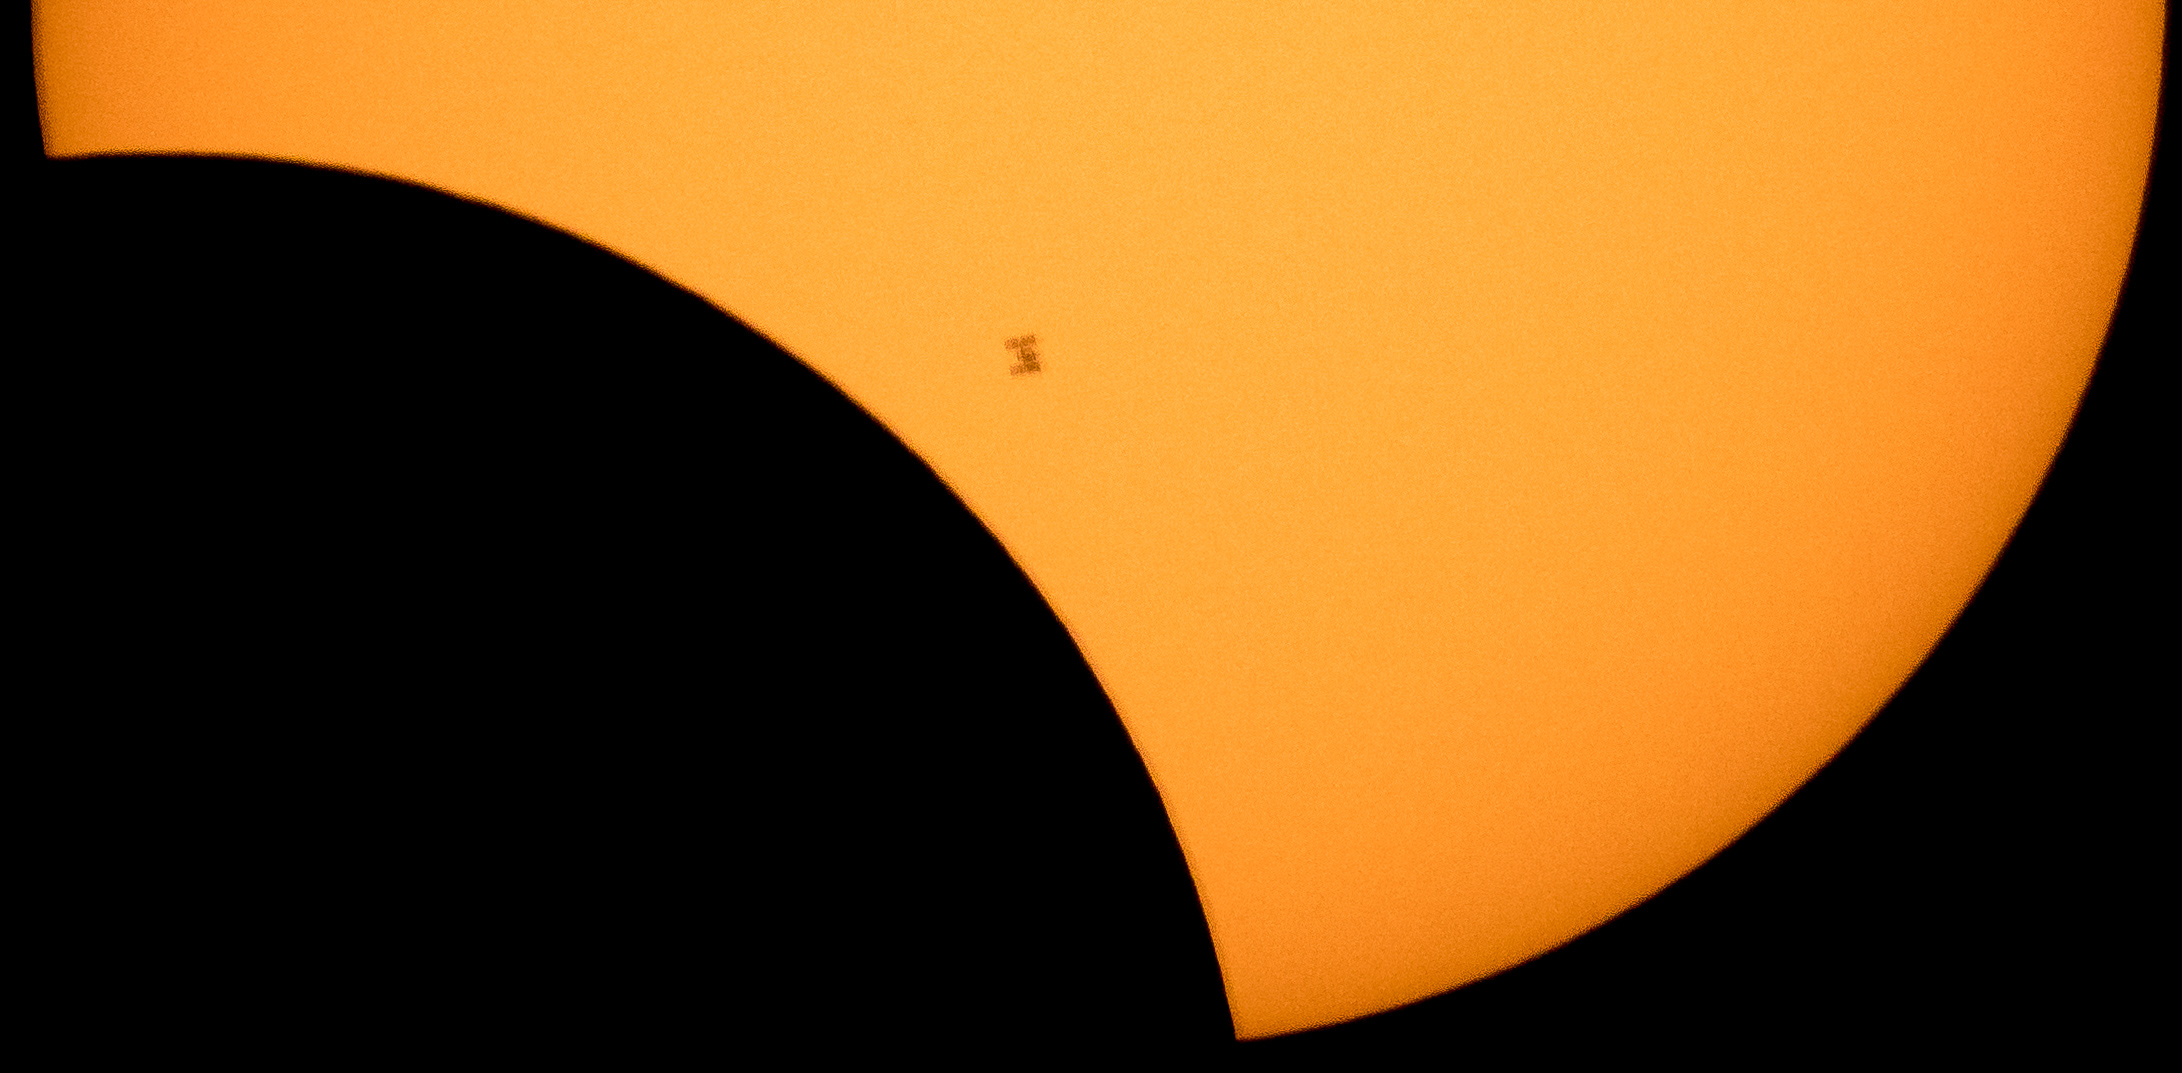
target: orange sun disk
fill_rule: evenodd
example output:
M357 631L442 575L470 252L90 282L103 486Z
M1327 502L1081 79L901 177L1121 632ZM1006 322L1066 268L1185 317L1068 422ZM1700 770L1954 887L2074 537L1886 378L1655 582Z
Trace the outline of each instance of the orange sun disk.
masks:
M2156 122L2163 4L1904 0L1806 5L1679 0L1606 5L1217 2L1176 7L985 0L943 5L514 2L410 5L82 0L34 6L41 118L52 155L179 151L279 158L385 174L491 202L587 237L693 290L777 339L891 427L974 508L1046 595L1098 674L1159 785L1204 902L1239 1035L1260 1038L1367 1014L1478 979L1560 944L1662 888L1740 835L1825 763L1902 684L1979 584L2039 484L2088 379L2129 258Z

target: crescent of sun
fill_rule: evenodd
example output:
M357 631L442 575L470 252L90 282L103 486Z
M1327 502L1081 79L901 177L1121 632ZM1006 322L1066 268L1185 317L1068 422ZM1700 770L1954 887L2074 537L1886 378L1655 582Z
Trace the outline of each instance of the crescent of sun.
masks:
M1201 4L516 2L394 5L86 0L36 4L39 98L51 153L230 153L338 166L411 180L520 211L644 263L781 341L918 450L1002 541L1058 612L1106 688L1158 785L1202 897L1240 1036L1261 1037L1363 1015L1481 978L1567 940L1657 891L1741 834L1826 762L1904 681L1976 588L2036 489L2084 388L2127 264L2152 145L2164 10L2159 2L1552 3L1210 2Z

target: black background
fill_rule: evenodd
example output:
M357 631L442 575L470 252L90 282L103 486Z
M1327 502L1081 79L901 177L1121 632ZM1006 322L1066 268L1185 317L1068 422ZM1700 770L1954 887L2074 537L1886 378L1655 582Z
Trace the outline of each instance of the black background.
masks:
M664 353L698 338L771 363L767 346L675 291L531 235L531 224L444 223L424 201L201 160L152 178L51 182L32 112L19 161L18 250L78 267L14 289L20 528L34 530L29 586L62 580L34 654L71 691L44 767L64 784L30 810L31 824L104 833L55 839L57 924L49 996L100 1045L402 1047L429 1034L484 1048L712 1050L1001 1047L1060 1055L1096 1040L1145 1054L1300 1068L1644 1056L1772 1061L1823 1052L2097 1052L2143 1040L2166 976L2154 722L2172 707L2162 523L2168 409L2150 367L2171 344L2169 198L2156 168L2134 263L2091 389L2040 495L1979 594L1910 683L1833 763L1752 833L1658 897L1575 942L1489 981L1347 1026L1207 1051L1225 1027L1202 930L1133 754L1051 617L922 471L811 378L774 363L762 390L682 362L613 373L474 362L460 384L418 362L366 381L268 383L268 367L194 355L292 349L627 352L637 311L677 325L648 344ZM459 680L470 697L629 706L628 674L570 674L562 663L604 645L660 681L640 704L685 712L762 694L798 728L771 739L733 720L589 729L579 720L468 723L437 768L414 759L445 723L406 723L368 743L365 719L299 733L265 712L361 703L326 677L376 678L383 692ZM535 572L492 582L474 607L433 594L402 603L403 578L329 567L362 538L298 542L308 526L268 507L265 489L328 478L352 489L398 473L417 517L468 519L466 558L431 569L471 577L483 561L528 561ZM392 830L413 841L377 851L391 873L460 878L459 912L413 890L311 895L264 844L316 840L355 848ZM550 634L556 613L512 596L541 574L583 578L581 604L651 623L483 652L475 629ZM339 631L444 636L444 647L373 648L403 670L294 654L330 605L364 606ZM514 464L460 431L512 380L558 417L502 417L561 454ZM435 816L334 816L355 801L360 756L431 783ZM451 956L443 939L516 914L497 898L556 869L582 872L531 926ZM329 429L363 429L357 398L402 409L439 454L354 456ZM484 862L475 849L580 815L652 832ZM126 279L58 253L103 196L107 243L168 249ZM327 207L344 197L386 200L388 225L453 234L420 284L419 246L391 246ZM256 253L240 254L234 228L145 223L223 189L261 222ZM582 517L566 544L508 554L509 515ZM181 823L271 811L288 819L211 850ZM289 653L278 676L201 658L213 636ZM171 502L187 465L273 457L233 485L193 484L186 510ZM516 504L476 499L513 467L551 468L560 483ZM742 398L738 439L704 439L690 394ZM293 277L339 270L348 288L400 307L328 306ZM739 540L741 569L695 578L698 531ZM1042 777L1001 787L974 773L1029 750ZM622 459L620 475L566 492L574 456ZM457 796L484 785L529 787L530 812ZM1023 709L1062 729L979 745ZM669 506L705 482L738 490L704 512ZM813 835L857 848L858 865L807 857ZM374 916L395 935L352 924L359 901L410 906ZM247 279L256 290L194 320L184 314ZM545 935L582 935L551 966L533 951ZM255 596L248 629L225 626L244 583ZM857 777L809 766L827 750L852 757ZM151 720L149 709L258 714ZM561 774L510 774L513 752ZM90 576L105 618L65 612L86 601ZM446 451L492 472L448 476ZM606 277L627 285L617 307L598 298ZM691 866L689 845L737 847ZM446 534L375 535L421 548ZM175 775L177 756L225 781ZM569 433L572 404L602 433ZM724 662L703 646L747 637ZM644 519L603 533L601 514Z

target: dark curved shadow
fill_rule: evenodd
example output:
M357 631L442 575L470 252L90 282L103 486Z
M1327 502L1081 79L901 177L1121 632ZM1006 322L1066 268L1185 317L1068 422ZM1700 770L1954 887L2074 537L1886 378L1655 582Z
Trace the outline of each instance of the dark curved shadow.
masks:
M81 823L63 893L93 921L62 936L84 955L53 987L92 1007L165 1012L149 1030L205 1040L309 1038L314 1048L402 1051L444 1038L485 1052L708 1053L1009 1050L1024 1056L1225 1046L1233 1039L1217 966L1187 868L1145 767L1070 638L1006 553L923 463L827 382L758 334L689 293L597 247L506 212L404 183L294 164L222 158L114 157L44 163L18 260L25 320L7 404L29 435L18 527L32 548L37 664L64 688L40 716L61 732L42 760L68 789L56 808Z

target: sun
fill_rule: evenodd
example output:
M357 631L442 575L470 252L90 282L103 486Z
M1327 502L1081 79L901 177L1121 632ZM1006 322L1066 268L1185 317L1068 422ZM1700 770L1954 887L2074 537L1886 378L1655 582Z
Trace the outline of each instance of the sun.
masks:
M2085 385L2128 263L2156 121L2164 5L2007 2L1403 4L1285 0L1168 5L549 2L401 5L86 0L35 5L41 119L53 155L176 151L282 158L394 176L497 204L593 240L703 295L792 349L911 444L1000 538L1062 617L1114 702L1158 784L1201 894L1240 1035L1260 1038L1367 1014L1478 979L1566 941L1671 883L1759 820L1840 748L1907 677L1972 594L2036 490Z

